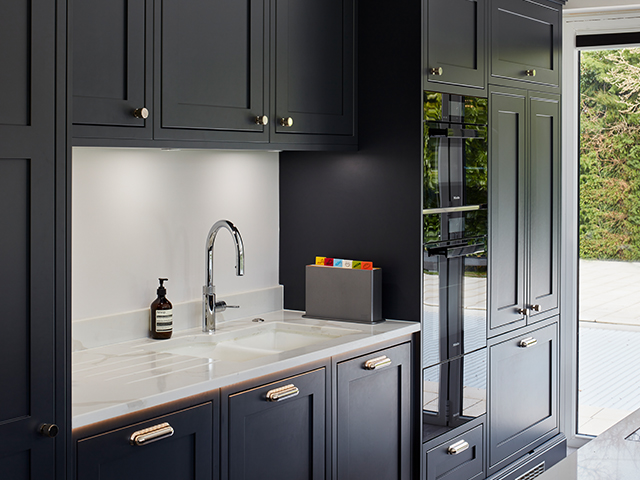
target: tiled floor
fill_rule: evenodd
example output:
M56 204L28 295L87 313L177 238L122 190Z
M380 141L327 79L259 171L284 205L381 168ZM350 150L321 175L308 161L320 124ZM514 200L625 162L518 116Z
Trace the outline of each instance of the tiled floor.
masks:
M580 264L579 399L578 425L580 433L597 435L640 407L640 280L640 263L582 260Z

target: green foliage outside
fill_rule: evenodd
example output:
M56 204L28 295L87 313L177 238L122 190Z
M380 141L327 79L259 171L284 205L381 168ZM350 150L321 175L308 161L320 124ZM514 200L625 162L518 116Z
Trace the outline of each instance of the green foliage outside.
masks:
M640 261L640 48L583 52L581 56L580 79L580 257L586 259L608 259L630 261Z

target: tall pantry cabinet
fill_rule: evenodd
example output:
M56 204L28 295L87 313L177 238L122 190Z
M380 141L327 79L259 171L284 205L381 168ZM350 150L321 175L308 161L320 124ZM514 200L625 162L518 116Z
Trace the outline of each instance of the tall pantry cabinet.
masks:
M0 338L0 467L0 477L15 480L35 480L62 479L65 475L65 449L69 423L65 406L68 367L66 351L65 240L65 178L64 63L58 63L56 58L64 58L64 4L48 0L14 0L0 3L0 178L0 284L3 334Z

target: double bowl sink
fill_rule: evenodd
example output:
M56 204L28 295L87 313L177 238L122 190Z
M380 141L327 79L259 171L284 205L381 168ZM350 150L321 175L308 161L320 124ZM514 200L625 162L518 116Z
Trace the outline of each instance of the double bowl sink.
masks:
M218 361L243 362L266 356L278 354L301 348L326 342L348 335L362 333L361 330L332 326L308 325L277 321L265 323L260 323L236 330L224 332L219 331L209 335L205 333L197 335L176 338L163 342L159 342L147 350L162 353L176 354L210 359Z

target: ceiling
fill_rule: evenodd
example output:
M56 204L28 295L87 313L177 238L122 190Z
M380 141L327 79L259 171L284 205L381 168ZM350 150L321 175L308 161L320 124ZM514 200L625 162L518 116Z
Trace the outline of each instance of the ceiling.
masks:
M564 5L564 10L567 10L579 8L608 7L622 6L635 5L640 7L640 0L568 0L565 6Z

